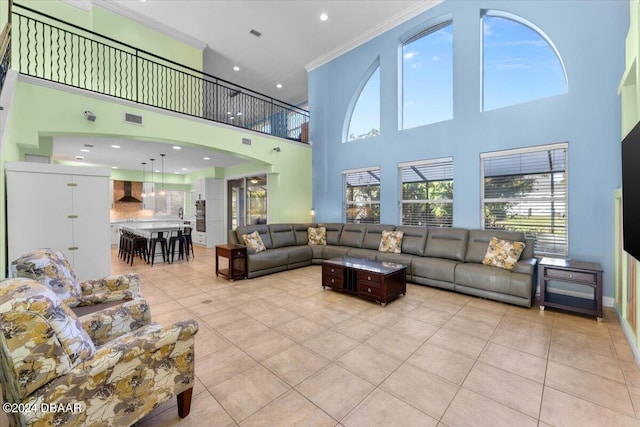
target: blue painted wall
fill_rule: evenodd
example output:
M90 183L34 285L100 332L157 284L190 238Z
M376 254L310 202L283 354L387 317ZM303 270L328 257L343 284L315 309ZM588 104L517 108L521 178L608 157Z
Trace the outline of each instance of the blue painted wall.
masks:
M624 43L629 24L629 3L625 0L583 1L447 1L309 73L309 108L312 118L310 135L313 146L313 202L319 222L343 221L343 170L376 165L381 167L381 223L398 224L399 185L397 175L397 162L450 156L454 157L454 226L477 228L481 226L480 187L480 153L562 142L569 143L569 253L571 258L600 262L605 270L604 296L613 296L613 191L621 185L620 140L621 113L617 87L624 68ZM480 112L481 74L481 9L503 10L518 15L541 28L555 43L566 65L569 93L486 112ZM400 56L400 39L413 29L420 29L435 17L452 14L454 30L454 118L448 121L398 132L398 83ZM381 68L381 136L342 144L341 134L349 102L365 71L379 55Z

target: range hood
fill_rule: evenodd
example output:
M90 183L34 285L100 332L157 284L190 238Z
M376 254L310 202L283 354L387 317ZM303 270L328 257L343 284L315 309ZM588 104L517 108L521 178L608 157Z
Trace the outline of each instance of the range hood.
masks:
M142 203L142 201L132 196L132 182L130 181L124 181L124 196L115 202L120 203Z

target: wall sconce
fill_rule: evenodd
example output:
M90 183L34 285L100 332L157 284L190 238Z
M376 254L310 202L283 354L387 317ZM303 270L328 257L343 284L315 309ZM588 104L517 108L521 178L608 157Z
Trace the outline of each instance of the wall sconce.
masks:
M281 151L281 149L278 145L278 147L273 148L274 151L279 152Z
M312 223L315 223L315 217L316 213L314 208L312 207L310 211L310 214L312 219Z
M95 114L88 110L86 110L85 112L84 110L84 115L85 119L91 122L95 122L95 121L97 117Z

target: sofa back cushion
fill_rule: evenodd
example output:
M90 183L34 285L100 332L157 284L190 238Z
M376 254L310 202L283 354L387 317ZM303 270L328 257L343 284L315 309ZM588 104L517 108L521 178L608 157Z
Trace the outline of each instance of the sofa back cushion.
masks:
M272 224L268 226L273 246L275 248L290 246L296 246L296 237L293 228L292 224Z
M402 253L415 255L424 256L425 246L428 234L428 230L426 227L408 226L395 226L396 231L403 231L402 247L401 248Z
M521 242L525 242L524 233L515 231L497 230L470 230L465 261L467 262L482 263L484 259L492 237L496 237L500 239ZM525 259L524 252L520 258Z
M312 223L300 224L297 223L292 225L296 240L296 245L308 245L308 228L312 227L316 229L317 225Z
M381 242L382 231L395 231L395 225L374 224L370 224L366 226L366 230L363 241L362 248L376 250L378 250Z
M357 224L349 223L344 225L340 238L339 243L340 246L344 246L357 248L361 248L366 230L367 226L364 224Z
M444 228L430 228L426 243L425 256L462 261L464 261L467 248L468 234L468 230L460 228ZM482 258L485 257L483 252ZM486 254L486 246L485 251Z
M236 232L239 241L243 243L244 241L242 236L246 234L250 234L256 230L259 234L261 239L266 249L272 249L273 245L270 234L269 229L267 225L250 225L248 226L241 226L237 227Z
M343 223L325 223L323 224L318 224L318 226L325 227L326 231L327 239L327 245L339 245L340 238L343 228Z

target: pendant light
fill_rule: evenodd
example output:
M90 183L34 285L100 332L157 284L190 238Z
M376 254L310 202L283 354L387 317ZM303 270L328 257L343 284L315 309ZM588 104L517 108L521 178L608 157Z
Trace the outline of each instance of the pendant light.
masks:
M161 167L162 187L160 194L161 195L163 196L166 195L165 187L164 182L164 160L165 154L160 154L162 163Z
M151 186L152 184L150 196L153 197L155 196L154 185L154 181L153 177L154 171L153 163L155 159L151 158L150 157L151 165Z
M145 185L145 168L146 162L142 162L142 171L143 169L142 175L143 173L142 180L142 191L141 195L143 198L146 197L146 193L144 189Z

